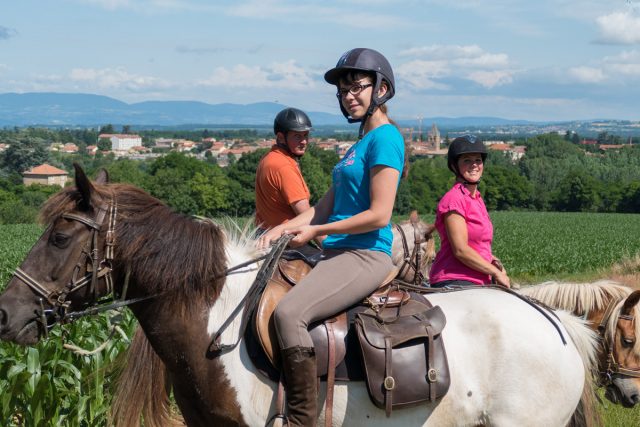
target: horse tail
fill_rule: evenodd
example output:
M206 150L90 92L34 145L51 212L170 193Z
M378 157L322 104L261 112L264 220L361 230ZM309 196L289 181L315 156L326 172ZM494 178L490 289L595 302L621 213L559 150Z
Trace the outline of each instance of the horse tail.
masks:
M111 410L112 424L116 427L140 427L142 415L145 427L164 427L178 424L177 420L171 415L169 395L170 389L165 365L153 349L146 337L142 328L138 327L135 332L117 383Z
M555 311L577 349L583 362L585 373L585 379L582 394L579 403L566 427L588 427L601 426L603 423L599 412L597 408L597 398L594 383L594 379L597 374L597 334L592 329L588 327L587 322L565 311L560 310Z

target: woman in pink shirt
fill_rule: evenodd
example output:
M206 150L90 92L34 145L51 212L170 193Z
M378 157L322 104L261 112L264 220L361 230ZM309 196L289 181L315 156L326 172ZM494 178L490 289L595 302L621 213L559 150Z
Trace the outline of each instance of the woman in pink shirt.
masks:
M493 227L483 200L477 188L482 176L487 153L486 146L474 136L466 135L453 140L448 149L448 167L456 176L456 183L444 196L438 204L435 224L441 240L441 246L430 271L430 287L441 287L455 285L484 285L494 283L510 288L510 280L500 263L492 254L491 247L493 236Z

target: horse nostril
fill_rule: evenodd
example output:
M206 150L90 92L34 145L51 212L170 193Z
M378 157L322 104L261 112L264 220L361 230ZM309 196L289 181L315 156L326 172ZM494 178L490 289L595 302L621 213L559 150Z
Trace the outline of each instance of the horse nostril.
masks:
M0 310L0 326L6 326L6 325L8 322L8 315L5 310L1 309Z

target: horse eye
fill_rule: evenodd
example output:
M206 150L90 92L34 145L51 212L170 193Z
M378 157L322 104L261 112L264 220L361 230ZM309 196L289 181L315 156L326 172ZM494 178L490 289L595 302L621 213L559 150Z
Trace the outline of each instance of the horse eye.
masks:
M50 240L53 245L59 248L63 249L67 247L70 241L70 237L64 234L60 233L53 233Z
M622 344L626 347L630 347L634 345L635 344L635 340L634 338L630 338L622 337Z

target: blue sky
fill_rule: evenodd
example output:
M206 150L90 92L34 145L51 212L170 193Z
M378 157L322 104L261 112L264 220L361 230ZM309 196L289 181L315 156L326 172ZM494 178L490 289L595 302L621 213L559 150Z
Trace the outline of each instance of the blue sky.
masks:
M103 94L130 103L149 100L195 100L210 103L247 103L272 101L313 111L339 113L334 90L322 78L344 51L356 47L371 47L383 53L395 68L397 95L389 104L392 118L484 116L534 120L561 120L602 118L640 120L640 0L201 0L19 0L0 3L0 93L42 91Z

